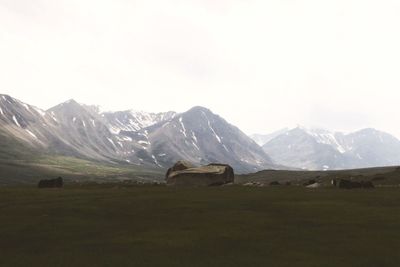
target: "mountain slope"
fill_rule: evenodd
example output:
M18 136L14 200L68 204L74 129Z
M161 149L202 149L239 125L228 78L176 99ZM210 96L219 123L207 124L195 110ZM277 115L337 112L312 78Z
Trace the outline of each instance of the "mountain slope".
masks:
M360 168L382 166L391 166L400 164L400 141L389 134L372 129L366 129L350 134L334 133L321 129L307 129L302 127L298 127L282 134L271 140L263 146L264 151L269 154L276 163L298 168L314 170L341 169Z
M390 134L370 128L369 129L365 129L343 136L343 145L346 149L347 153L357 160L357 167L384 166L392 166L400 164L400 141Z
M184 113L176 115L174 118L154 125L135 133L122 131L121 133L133 138L136 142L142 145L142 149L138 152L138 156L143 160L151 160L156 164L164 167L169 166L177 160L185 159L197 164L205 164L213 162L223 162L232 165L236 171L243 172L258 170L271 167L273 164L271 160L259 146L236 127L232 126L219 116L214 114L208 109L201 107L195 107Z
M230 164L239 172L247 172L270 168L275 166L263 150L259 146L236 127L232 126L223 119L205 108L197 107L180 114L174 112L160 113L151 113L127 111L100 113L97 108L80 104L73 99L58 105L46 111L41 110L6 95L0 95L0 131L1 141L4 145L0 153L5 158L12 155L15 159L29 150L34 155L59 155L117 164L131 164L140 166L144 168L155 168L166 169L176 161L183 159L192 161L198 164L204 164L214 162L221 162ZM13 149L5 144L13 143Z
M163 113L152 113L132 111L120 111L116 112L107 112L102 114L102 116L107 122L109 129L114 133L118 133L121 131L137 131L142 129L153 125L163 121L171 119L176 116L176 112L171 111Z
M53 129L57 124L46 112L40 109L22 102L7 95L0 95L0 124L3 135L8 135L22 144L28 147L38 149L48 149L49 140L52 141L54 136Z

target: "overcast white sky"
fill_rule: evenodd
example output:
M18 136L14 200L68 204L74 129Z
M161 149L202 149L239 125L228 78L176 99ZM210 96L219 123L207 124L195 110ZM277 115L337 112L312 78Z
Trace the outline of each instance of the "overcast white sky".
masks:
M43 108L47 108L71 98L87 104L98 104L112 110L136 109L150 111L185 110L196 105L206 106L243 130L247 133L267 133L284 127L298 124L347 131L368 127L374 127L400 136L400 0L334 0L330 1L310 0L105 0L0 0L0 91Z

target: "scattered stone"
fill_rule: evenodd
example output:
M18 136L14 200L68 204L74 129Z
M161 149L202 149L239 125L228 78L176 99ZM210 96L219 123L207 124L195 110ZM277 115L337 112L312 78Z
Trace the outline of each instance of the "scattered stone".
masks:
M315 184L311 184L305 187L309 188L320 188L321 186L321 184L319 183L313 183Z

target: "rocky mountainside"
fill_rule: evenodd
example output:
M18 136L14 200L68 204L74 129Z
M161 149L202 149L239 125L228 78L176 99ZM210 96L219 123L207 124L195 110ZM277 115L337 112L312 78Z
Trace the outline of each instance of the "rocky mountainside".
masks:
M314 170L345 169L384 166L400 165L400 141L389 134L372 129L365 129L354 133L346 134L338 132L334 133L321 129L307 129L303 127L298 127L287 131L279 135L268 142L263 146L264 151L269 154L276 163L298 168Z
M53 129L57 126L57 122L48 114L44 111L36 107L32 106L6 95L0 95L0 131L2 134L2 144L5 145L4 140L10 140L14 139L17 143L23 143L26 149L47 149L56 138ZM11 152L10 150L5 151L3 150L4 153Z
M172 111L163 113L150 113L139 111L132 111L128 111L110 112L103 113L102 117L107 121L110 131L117 134L121 131L137 131L142 129L153 125L163 121L169 120L175 117L177 113Z
M206 164L212 162L223 162L235 167L236 171L247 172L273 167L273 163L266 153L259 146L236 127L228 123L222 118L203 107L195 107L184 113L178 114L170 119L156 124L136 132L131 132L121 131L120 134L131 138L137 143L142 144L142 149L136 154L143 160L149 160L153 159L154 163L163 167L172 165L178 159L184 159L197 164Z
M239 173L252 172L264 169L288 167L316 170L342 169L400 165L400 141L389 134L372 129L366 129L350 134L300 127L292 129L285 129L263 137L267 142L262 148L240 130L206 108L195 107L186 112L151 113L130 111L104 112L93 106L82 105L73 100L60 104L46 111L28 104L6 95L0 95L0 159L17 159L34 157L45 154L67 156L117 164L130 164L142 167L166 169L179 160L187 160L199 165L217 162L229 164Z
M247 172L276 167L263 150L257 144L238 129L207 109L201 107L197 107L180 114L174 112L158 113L153 113L126 111L101 113L98 108L80 104L73 100L58 105L46 111L40 109L22 102L7 95L0 95L0 135L3 142L10 143L10 139L18 145L13 145L15 157L28 148L36 155L45 154L64 155L94 160L137 165L147 167L167 168L178 160L188 160L198 164L205 164L215 162L222 162L232 165L237 172ZM10 146L3 146L0 152L5 158L10 152Z

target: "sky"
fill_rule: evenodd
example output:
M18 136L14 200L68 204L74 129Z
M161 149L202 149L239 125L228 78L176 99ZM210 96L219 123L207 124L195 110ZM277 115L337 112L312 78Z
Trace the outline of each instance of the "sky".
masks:
M267 133L289 126L300 125L348 132L368 127L377 128L400 137L400 2L396 0L267 0L22 0L0 0L0 92L45 109L72 98L82 103L99 105L108 110L183 111L198 105L207 107L247 133Z

